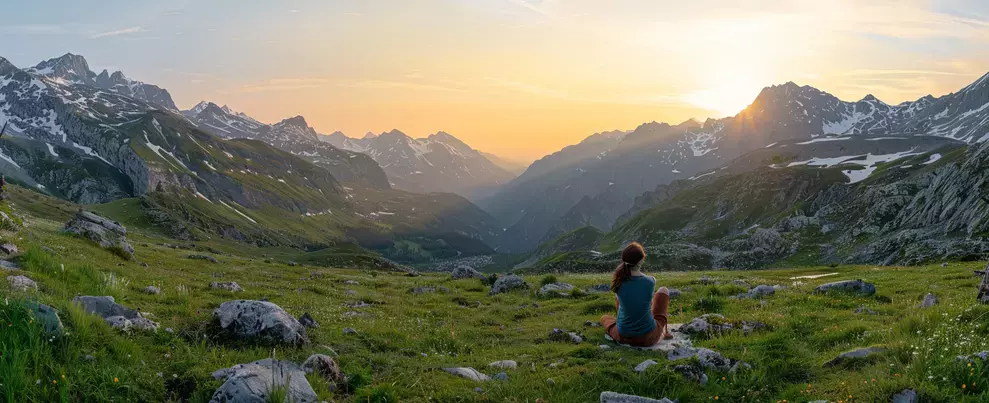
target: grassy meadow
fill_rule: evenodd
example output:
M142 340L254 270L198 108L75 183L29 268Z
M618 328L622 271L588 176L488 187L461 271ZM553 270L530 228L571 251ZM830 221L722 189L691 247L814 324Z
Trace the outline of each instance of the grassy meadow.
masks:
M603 329L584 325L615 309L611 293L577 294L567 298L540 298L534 293L544 276L526 276L530 291L490 296L480 280L451 280L448 274L428 273L413 278L401 273L288 264L299 259L290 250L198 241L194 246L134 227L127 237L136 250L135 259L125 260L82 239L58 233L75 207L57 204L41 205L20 197L11 206L26 224L19 232L2 232L3 240L15 243L21 252L9 258L21 267L4 275L26 275L39 283L39 291L13 292L4 280L0 285L4 299L0 308L0 400L11 402L148 401L208 401L221 382L209 376L215 370L272 356L300 363L313 353L332 355L349 378L348 386L334 390L315 375L309 379L320 398L330 402L593 402L603 390L690 402L711 401L744 402L806 401L857 402L885 401L905 388L916 388L924 402L986 401L989 381L982 362L957 361L955 357L989 349L989 307L975 304L978 261L919 267L806 267L766 271L654 272L659 284L684 292L671 305L671 323L684 323L705 313L719 313L731 320L760 321L767 329L694 340L694 344L752 364L753 368L733 373L707 372L711 382L703 386L683 379L663 353L626 349L605 341ZM230 299L265 298L297 317L308 311L322 326L309 330L311 345L271 348L218 339L208 326L213 308ZM69 301L77 295L111 295L122 305L152 314L163 330L156 333L121 333L75 307ZM486 366L497 360L516 360L520 367L507 371L508 380L477 383L442 372L443 367L472 367L491 376L502 371ZM868 297L839 294L813 295L813 287L827 282L860 278L877 285L878 294ZM66 334L49 338L26 310L28 300L55 306L65 326ZM869 345L886 347L884 354L835 367L821 365L842 352ZM737 278L752 284L780 284L786 288L762 299L733 299L747 288L731 284ZM557 280L583 288L609 281L607 275L556 275ZM577 344L552 341L548 336L554 327L581 333L585 342ZM236 293L209 289L211 281L236 281L246 290ZM917 308L929 291L941 300L932 308ZM632 368L650 358L660 363L639 374ZM188 259L189 254L213 255L220 262ZM437 287L432 293L412 294L413 287ZM161 288L159 296L141 292L149 284ZM835 273L818 279L795 279L791 277ZM702 284L700 277L714 278L717 284ZM357 334L344 334L343 328L356 328ZM874 314L854 312L863 306ZM362 301L370 306L350 307Z

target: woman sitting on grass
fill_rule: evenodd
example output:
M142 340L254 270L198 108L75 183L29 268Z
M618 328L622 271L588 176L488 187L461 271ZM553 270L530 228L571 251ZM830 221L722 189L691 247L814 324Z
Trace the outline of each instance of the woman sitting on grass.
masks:
M617 319L610 315L604 315L600 320L608 335L618 343L644 347L653 345L663 338L673 337L667 331L668 318L669 292L667 288L663 287L653 294L656 282L655 278L642 273L641 268L646 255L644 249L640 244L633 242L624 248L621 254L621 262L614 272L611 289L616 295Z

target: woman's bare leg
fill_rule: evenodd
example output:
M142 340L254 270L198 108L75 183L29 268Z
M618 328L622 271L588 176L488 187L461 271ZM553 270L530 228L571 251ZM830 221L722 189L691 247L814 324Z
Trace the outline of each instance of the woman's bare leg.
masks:
M668 313L670 298L668 289L666 287L662 287L655 293L652 304L652 311L654 319L657 321L657 325L662 325L663 329L663 339L670 339L674 336L668 331Z

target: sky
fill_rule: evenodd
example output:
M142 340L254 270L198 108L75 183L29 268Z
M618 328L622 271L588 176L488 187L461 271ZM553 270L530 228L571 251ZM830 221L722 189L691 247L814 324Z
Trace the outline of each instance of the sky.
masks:
M812 0L667 0L215 0L211 1L81 0L0 0L6 18L0 29L0 56L23 68L68 52L85 55L93 70L122 70L128 77L168 88L179 108L187 109L203 99L226 105L269 123L300 114L320 133L342 131L352 137L398 129L416 138L446 130L477 149L520 161L531 161L602 130L630 130L650 120L678 123L687 119L730 116L744 108L766 86L790 81L813 86L847 100L857 100L870 93L891 104L956 91L989 71L989 2L981 0Z

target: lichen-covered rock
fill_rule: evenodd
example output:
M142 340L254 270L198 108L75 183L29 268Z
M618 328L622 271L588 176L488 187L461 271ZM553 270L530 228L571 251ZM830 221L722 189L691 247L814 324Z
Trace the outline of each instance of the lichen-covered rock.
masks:
M126 241L126 228L120 224L116 222L100 216L91 212L80 210L73 219L66 223L62 231L81 236L100 245L101 247L110 249L115 248L121 252L128 255L133 255L135 249Z
M319 328L319 323L306 311L298 320L300 324L307 328Z
M451 276L453 280L472 278L483 278L484 275L471 267L466 265L462 265L457 267L451 272Z
M60 319L57 311L53 308L47 305L34 302L27 302L26 306L35 318L42 326L46 334L53 336L56 335L64 335L64 326Z
M503 369L516 369L518 365L516 361L510 360L503 360L494 362L488 364L489 367Z
M307 373L315 373L321 376L331 385L342 385L346 383L346 378L341 371L337 362L327 355L319 354L314 354L309 357L302 365L301 369Z
M740 330L747 334L755 330L760 330L766 328L766 325L760 322L750 321L732 321L719 314L705 314L692 320L688 323L681 326L678 331L686 334L708 336L715 335L735 330Z
M552 283L542 286L538 291L538 295L544 297L566 297L571 296L575 286L565 283Z
M658 364L656 361L652 360L645 360L634 367L634 371L638 373L640 373L644 372L650 367Z
M284 361L274 360L270 358L246 364L239 364L233 367L216 371L211 375L216 379L225 379L225 381L213 394L210 403L268 403L274 387L285 388L285 402L300 403L314 403L318 401L318 397L307 380L305 371L294 363Z
M0 245L0 252L9 255L18 253L18 249L17 246L12 243L8 242L5 243L1 244Z
M21 275L15 276L8 276L7 279L9 283L12 290L22 292L27 292L33 290L37 290L38 286L35 281L25 276Z
M781 289L784 287L777 285L773 286L765 285L759 285L752 288L748 291L740 294L735 297L738 298L759 298L775 294L776 291Z
M815 293L838 292L843 292L859 294L865 296L870 296L875 294L876 288L873 284L865 282L860 279L856 280L849 280L829 283L821 285L815 288Z
M265 344L282 344L297 345L309 343L305 328L302 324L277 305L267 301L245 300L226 301L213 311L213 320L225 335L240 340L256 341Z
M239 292L244 290L238 283L234 282L211 282L210 287L212 289L224 290L232 292Z
M568 332L562 329L554 328L549 335L549 339L553 341L566 342L577 344L583 343L583 337L578 334L574 332Z
M880 347L869 347L867 348L861 348L846 352L841 354L824 364L825 367L830 367L842 364L854 360L863 359L885 351L887 349Z
M687 346L683 346L667 353L667 358L672 361L684 359L695 358L700 366L707 369L712 369L720 371L732 371L740 367L748 367L748 365L739 361L727 358L715 351L704 348L698 348Z
M695 382L701 385L706 385L709 379L701 367L694 365L678 365L673 368L673 371L682 375L686 380Z
M73 302L79 304L85 312L96 315L104 319L105 322L112 327L126 331L133 329L156 332L159 328L159 324L145 317L140 313L116 303L112 296L80 296L73 299Z
M600 403L675 403L667 398L658 399L660 400L644 397L617 393L615 392L605 391L600 394Z
M939 303L939 299L933 294L931 293L927 293L920 305L918 306L921 308L926 308L931 307Z
M523 289L527 289L529 286L522 277L514 274L510 274L499 278L492 286L488 295L494 295L515 290Z
M161 291L159 287L152 285L150 285L141 290L145 293L153 295L157 295L161 293Z
M480 372L473 368L467 367L459 367L455 368L443 368L444 371L451 374L467 379L477 382L482 382L490 380L490 377Z

